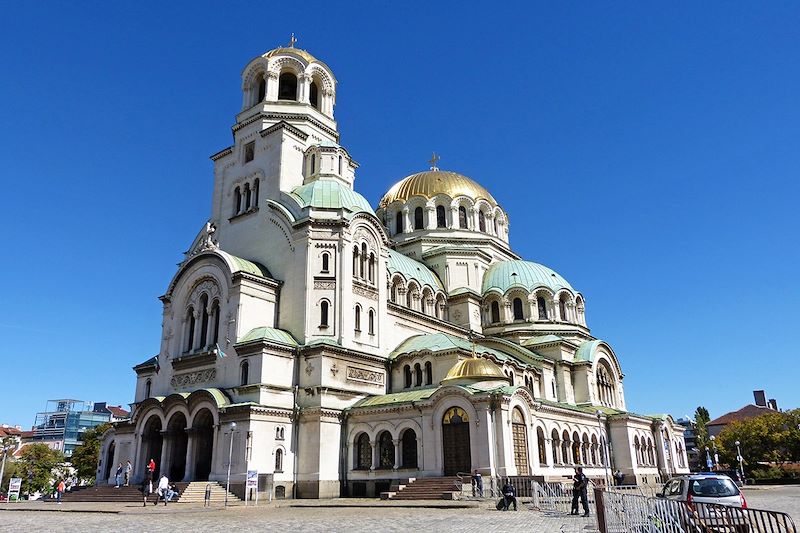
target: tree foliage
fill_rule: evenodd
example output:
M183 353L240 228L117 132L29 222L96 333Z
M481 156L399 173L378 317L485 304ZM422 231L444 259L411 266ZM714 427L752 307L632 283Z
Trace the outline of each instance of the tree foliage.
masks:
M25 447L17 464L18 470L23 480L22 492L50 492L54 478L62 474L57 470L64 461L64 457L62 451L54 450L42 443L36 443Z
M84 432L82 438L83 443L74 449L71 459L72 466L77 470L77 475L79 479L89 482L90 484L94 482L96 472L99 460L100 444L100 439L102 435L112 424L105 423L97 426Z
M711 447L708 432L707 425L710 420L710 416L708 410L702 406L698 406L694 415L696 427L695 429L696 435L696 446L700 453L701 458L703 458L701 462L705 460L705 455L704 451L706 447Z
M761 462L761 468L769 468L768 463L779 465L791 461L800 461L800 408L785 412L772 412L753 418L728 424L721 432L716 440L720 453L720 461L733 467L738 464L737 457L736 441L740 441L740 448L744 464L752 469L758 469Z

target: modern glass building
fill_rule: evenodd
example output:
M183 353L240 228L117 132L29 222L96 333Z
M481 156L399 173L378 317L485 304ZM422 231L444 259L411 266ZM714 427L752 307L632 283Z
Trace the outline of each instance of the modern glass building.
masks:
M45 412L37 413L33 429L34 433L33 442L41 442L47 444L50 448L63 451L66 457L70 457L75 448L82 443L84 431L112 420L112 413L107 407L105 402L94 402L69 399L48 400Z

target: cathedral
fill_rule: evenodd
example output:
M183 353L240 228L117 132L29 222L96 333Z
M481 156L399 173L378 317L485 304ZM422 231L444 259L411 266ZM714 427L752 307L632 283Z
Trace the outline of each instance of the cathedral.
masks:
M688 472L683 430L671 417L637 415L626 406L621 363L610 344L593 336L588 326L586 298L569 281L545 265L522 259L510 246L510 216L483 185L461 173L439 168L435 155L427 168L396 181L374 207L354 189L358 164L341 142L334 116L337 81L330 67L293 43L250 60L242 72L242 107L232 127L233 143L211 156L214 170L211 210L160 298L164 309L159 353L134 367L137 378L131 416L103 434L97 483L113 482L114 464L133 462L133 481L141 479L150 458L172 481L225 480L229 470L233 487L242 494L247 470L268 476L271 498L376 497L414 479L466 475L477 470L486 478L565 479L577 465L600 484L619 469L630 483L647 483L676 472Z

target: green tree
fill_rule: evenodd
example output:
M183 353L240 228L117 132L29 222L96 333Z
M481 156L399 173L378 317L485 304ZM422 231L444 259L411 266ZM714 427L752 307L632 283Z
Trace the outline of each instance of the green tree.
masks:
M61 473L57 470L64 460L63 453L57 450L53 450L43 443L36 443L25 447L17 464L20 473L23 480L22 492L51 492L53 479Z
M89 482L90 484L94 483L97 468L99 460L100 444L100 439L102 435L112 424L105 423L97 426L84 432L82 438L83 443L74 449L71 459L72 466L77 470L77 475L79 479Z
M707 424L710 420L710 416L708 410L702 406L698 406L694 415L696 427L696 447L699 449L701 466L705 466L706 457L705 450L706 447L712 449L707 428Z
M735 442L740 441L740 448L744 463L752 469L765 468L769 467L768 463L779 466L786 462L800 460L800 430L798 426L800 422L800 408L786 412L779 412L773 411L757 417L728 424L721 432L717 440L721 462L726 463L732 467L737 465L737 452Z

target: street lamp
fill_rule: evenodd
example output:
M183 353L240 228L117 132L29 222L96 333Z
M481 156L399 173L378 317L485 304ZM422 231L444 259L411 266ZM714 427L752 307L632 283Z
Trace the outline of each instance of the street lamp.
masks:
M604 471L606 487L608 489L610 486L608 471L608 463L610 459L607 448L602 450L605 457L604 464ZM596 413L598 424L600 440L600 446L603 447L603 441L604 443L603 435L601 419L603 413L599 410L597 410Z
M13 447L12 445L5 442L4 441L1 447L0 445L0 452L2 452L2 464L0 467L0 496L2 493L2 481L4 473L6 458L8 453Z
M711 440L714 453L713 458L713 463L715 472L718 468L718 464L719 462L717 450L715 443L716 437L712 435L711 437L710 435L710 440Z
M224 504L227 508L228 502L228 496L230 488L230 476L232 456L232 452L233 436L236 426L236 422L231 422L230 429L231 429L230 436L229 453L229 457L227 471L227 478L226 487L225 500Z
M740 441L736 440L735 443L737 450L737 458L739 465L739 474L741 478L742 484L745 484L745 478L743 470L743 460L740 449Z

